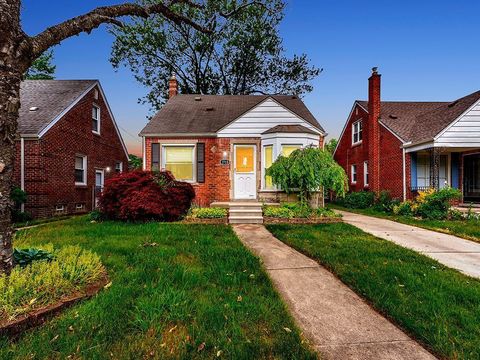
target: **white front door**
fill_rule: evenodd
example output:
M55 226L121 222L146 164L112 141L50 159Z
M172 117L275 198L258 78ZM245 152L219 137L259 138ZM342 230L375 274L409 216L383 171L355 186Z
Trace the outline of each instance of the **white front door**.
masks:
M256 145L234 145L234 199L256 199Z
M95 180L94 199L95 207L97 207L99 198L100 195L103 190L104 184L104 170L97 170L99 169L95 170Z

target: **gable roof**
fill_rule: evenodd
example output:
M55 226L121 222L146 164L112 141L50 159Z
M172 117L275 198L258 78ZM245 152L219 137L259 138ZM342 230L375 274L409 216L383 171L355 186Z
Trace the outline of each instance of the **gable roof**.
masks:
M433 140L437 135L473 105L476 101L480 100L480 91L478 91L452 102L410 102L388 101L381 101L381 107L380 122L399 137L405 142L419 143ZM368 101L360 101L355 101L368 112Z
M302 101L296 96L281 95L277 96L259 95L177 95L169 100L162 108L150 121L140 133L141 136L152 135L183 134L206 134L213 135L218 131L265 100L271 98L315 127L324 133L324 130Z
M38 135L52 122L67 109L78 99L82 97L90 89L97 83L97 80L25 80L21 82L20 95L21 106L19 111L18 132L21 134ZM34 111L29 110L34 107L39 107Z
M264 132L262 133L264 134L279 133L305 133L317 135L319 134L306 127L301 125L296 124L294 125L278 125L271 128Z

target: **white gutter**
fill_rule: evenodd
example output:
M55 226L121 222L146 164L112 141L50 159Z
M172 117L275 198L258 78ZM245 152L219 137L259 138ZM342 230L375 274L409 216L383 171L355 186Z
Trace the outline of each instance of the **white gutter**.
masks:
M403 201L407 200L406 199L406 190L407 187L406 182L406 150L404 147L402 150L403 162L402 160L403 184Z
M20 186L22 191L25 191L25 158L24 143L24 139L25 138L21 137L20 142L21 142L20 161L20 177L21 182ZM21 212L24 212L25 206L24 202L21 205Z

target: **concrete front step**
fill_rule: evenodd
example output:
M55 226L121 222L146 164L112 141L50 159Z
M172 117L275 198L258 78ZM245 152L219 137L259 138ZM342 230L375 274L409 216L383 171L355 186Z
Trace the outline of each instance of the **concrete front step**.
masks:
M240 209L230 208L229 213L230 216L241 217L262 217L263 214L262 209Z
M229 219L229 223L234 224L263 224L263 216L230 216Z

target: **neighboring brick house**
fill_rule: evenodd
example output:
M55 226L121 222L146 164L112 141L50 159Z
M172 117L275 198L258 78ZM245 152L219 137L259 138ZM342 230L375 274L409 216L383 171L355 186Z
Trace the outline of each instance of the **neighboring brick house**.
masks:
M480 91L451 102L413 102L381 101L380 92L380 76L375 67L369 80L368 101L355 101L340 138L334 154L335 160L348 172L350 191L370 190L376 192L387 189L394 197L406 199L414 197L419 190L451 186L462 190L464 202L480 202Z
M170 98L164 106L141 131L140 135L143 139L143 150L144 168L148 170L169 169L177 179L192 182L196 192L196 203L204 206L216 201L227 201L240 199L263 200L277 200L281 198L281 192L275 189L269 178L265 176L265 171L281 153L288 155L295 149L308 146L323 147L325 133L323 129L301 100L297 96L237 95L185 95L177 94L177 83L175 77L171 77L169 89Z
M15 169L15 183L26 191L28 197L23 209L35 218L90 211L95 207L95 199L105 180L128 166L128 154L101 86L97 80L26 80L21 83L21 104L18 129L18 135Z

